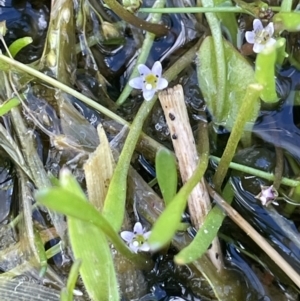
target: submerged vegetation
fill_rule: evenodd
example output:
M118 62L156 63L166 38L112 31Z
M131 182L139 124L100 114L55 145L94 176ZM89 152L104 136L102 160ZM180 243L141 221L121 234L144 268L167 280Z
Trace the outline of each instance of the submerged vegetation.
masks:
M131 1L59 0L51 1L26 1L3 10L0 26L1 52L0 56L1 96L0 114L1 178L1 254L0 295L6 300L89 300L98 301L141 300L217 300L221 301L298 300L300 285L299 203L300 199L300 98L299 93L300 71L299 45L300 18L299 5L291 0L260 2L206 0L181 2L176 0Z

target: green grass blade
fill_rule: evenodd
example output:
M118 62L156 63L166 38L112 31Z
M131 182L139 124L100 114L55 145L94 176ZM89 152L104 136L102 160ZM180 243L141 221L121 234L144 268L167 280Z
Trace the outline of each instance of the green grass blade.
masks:
M30 37L24 37L19 39L18 39L13 42L9 47L9 51L12 57L15 57L20 50L21 50L28 45L32 43L33 39Z
M72 265L70 272L69 272L67 284L66 288L63 288L61 292L60 299L62 301L72 301L73 299L73 291L75 288L76 283L79 273L79 269L81 265L82 261L80 260L75 260L75 261Z
M19 105L20 103L20 101L15 97L13 98L12 98L0 105L0 116L2 116L7 113L13 108Z
M207 250L209 246L217 235L218 231L221 226L223 221L226 216L223 211L216 205L208 214L205 219L204 223L198 231L195 237L191 243L187 247L183 249L175 256L174 261L178 264L187 264L192 262L196 260L202 256ZM234 192L230 183L227 182L222 194L229 204L231 203L234 197Z

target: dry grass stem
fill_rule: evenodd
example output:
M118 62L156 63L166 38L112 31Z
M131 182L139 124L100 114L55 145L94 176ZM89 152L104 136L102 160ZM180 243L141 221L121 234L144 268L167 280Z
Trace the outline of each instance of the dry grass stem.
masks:
M183 89L181 85L178 85L173 88L170 88L158 94L170 132L174 149L178 162L180 172L183 183L184 183L191 177L195 170L198 163L199 157L197 153L195 142L192 131L184 99ZM188 201L188 206L192 222L195 227L199 229L203 223L206 216L211 208L210 198L205 185L204 178L199 183L193 190L190 195ZM215 253L222 254L217 237L213 242L212 247L208 250L210 258L217 268L220 270L223 264L221 256L217 259Z
M95 206L97 210L102 211L103 205L111 178L112 177L115 165L111 149L104 130L101 124L97 128L100 143L96 150L90 155L88 160L84 166L87 188L89 201Z
M217 203L236 224L269 256L300 289L300 276L293 268L264 238L235 210L219 195L211 188L207 185L209 192L211 196Z

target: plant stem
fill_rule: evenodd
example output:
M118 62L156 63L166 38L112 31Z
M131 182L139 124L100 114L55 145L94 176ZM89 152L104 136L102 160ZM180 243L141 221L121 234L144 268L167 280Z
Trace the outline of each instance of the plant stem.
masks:
M230 168L239 171L247 173L270 181L273 181L275 178L274 174L266 172L250 167L233 162L230 162L229 167ZM282 176L281 180L281 184L284 185L292 187L296 187L300 185L300 181L291 179ZM221 159L215 156L210 156L211 157L209 158L215 162L219 162L222 160Z
M97 103L93 100L76 91L70 87L62 83L57 80L42 73L24 64L5 56L0 53L0 61L4 62L12 67L14 67L27 73L42 80L51 85L79 99L96 110L102 113L108 117L118 122L123 125L128 125L130 124L119 116L108 109Z
M112 11L122 19L127 22L136 27L147 31L152 33L158 36L162 36L167 34L169 30L168 30L166 26L159 24L152 24L157 22L153 22L153 23L145 21L144 20L137 17L136 16L125 9L124 9L122 5L115 0L104 0L105 3L109 6ZM157 0L160 1L164 5L165 1L163 0Z
M216 172L213 179L215 186L216 191L221 191L221 186L226 175L229 166L235 153L236 148L241 137L243 133L246 122L250 119L249 116L252 112L256 102L258 101L260 92L261 92L262 86L258 84L250 84L247 88L242 104L239 111L231 133L225 149Z
M178 7L158 8L143 8L139 9L139 12L144 13L163 13L167 14L184 13L204 13L211 12L215 13L224 12L243 13L246 13L251 14L246 10L239 7L217 6L219 7ZM281 7L268 7L270 8L274 11L280 11Z

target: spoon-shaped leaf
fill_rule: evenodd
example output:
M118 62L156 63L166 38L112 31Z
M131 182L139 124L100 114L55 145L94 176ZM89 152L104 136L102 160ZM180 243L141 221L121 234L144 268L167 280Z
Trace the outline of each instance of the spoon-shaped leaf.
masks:
M198 68L198 76L199 84L209 110L213 116L215 122L223 125L227 128L232 128L236 117L244 99L248 85L255 83L254 72L252 67L242 55L229 43L225 40L223 40L226 68L226 89L224 102L220 103L218 96L218 91L220 88L217 81L217 76L219 67L215 58L215 53L216 51L212 37L206 37L201 46L199 52L199 58L200 62ZM254 107L249 121L254 121L258 115L259 107L259 102L257 102Z
M171 202L176 193L177 187L177 176L176 163L174 155L168 150L162 147L156 154L155 162L156 174L159 186L163 196L164 201L166 206Z

